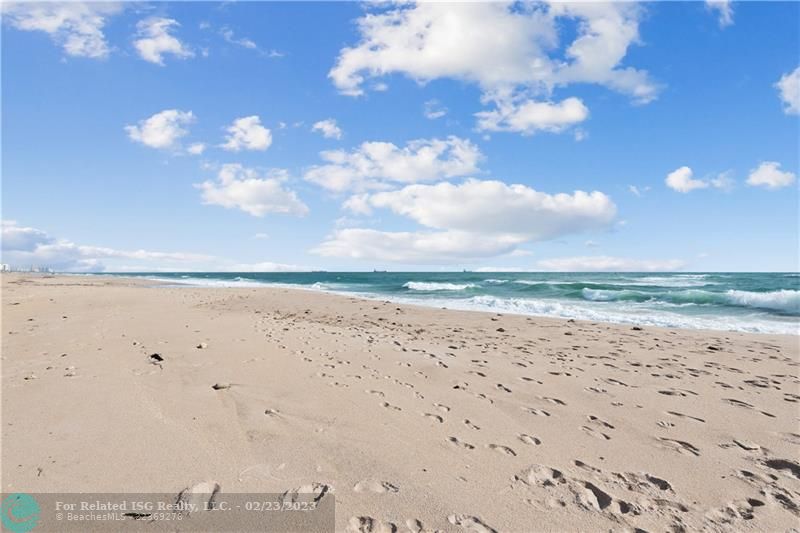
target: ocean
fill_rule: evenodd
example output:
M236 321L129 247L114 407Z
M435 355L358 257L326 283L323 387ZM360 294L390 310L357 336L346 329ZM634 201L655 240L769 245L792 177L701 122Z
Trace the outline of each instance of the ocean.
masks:
M375 272L239 273L210 273L126 273L117 275L142 277L181 285L227 287L250 287L273 286L298 288L436 307L576 319L638 325L800 335L800 273L579 273Z

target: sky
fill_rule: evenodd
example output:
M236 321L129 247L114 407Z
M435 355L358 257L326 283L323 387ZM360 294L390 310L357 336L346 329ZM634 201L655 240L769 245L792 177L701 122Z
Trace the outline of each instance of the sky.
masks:
M796 2L694 2L650 3L284 3L280 2L124 3L2 3L2 258L14 266L45 265L61 271L165 271L426 270L799 271L798 185L800 126L800 4Z

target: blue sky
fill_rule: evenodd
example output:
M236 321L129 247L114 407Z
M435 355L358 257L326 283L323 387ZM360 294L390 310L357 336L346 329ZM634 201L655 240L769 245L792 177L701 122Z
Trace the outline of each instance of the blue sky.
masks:
M484 269L798 271L798 155L800 96L798 2L595 4L406 4L210 2L180 3L5 5L2 45L3 262L47 265L66 270Z

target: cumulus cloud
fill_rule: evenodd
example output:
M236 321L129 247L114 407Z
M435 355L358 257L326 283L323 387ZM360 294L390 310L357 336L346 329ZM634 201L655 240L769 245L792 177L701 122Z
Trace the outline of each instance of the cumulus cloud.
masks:
M800 114L800 66L790 73L784 74L775 85L779 92L780 97L784 105L784 112L787 114Z
M468 140L452 136L445 139L422 139L411 141L403 148L387 142L366 142L351 151L340 150L324 151L320 155L326 164L311 167L305 174L305 179L332 191L361 190L380 188L392 182L407 183L438 180L469 175L478 171L477 165L482 158L479 148Z
M448 110L445 106L444 108L439 101L435 99L431 99L424 103L424 116L431 120L435 120L443 117L447 114Z
M394 73L403 74L421 83L440 78L458 79L478 84L484 94L483 101L497 103L497 109L478 116L482 125L514 131L536 130L532 123L544 113L544 131L559 131L564 120L574 123L584 112L570 99L567 109L552 109L556 104L546 102L555 88L578 83L598 84L631 96L636 103L647 103L656 97L658 89L645 71L621 65L629 47L638 42L641 8L634 3L560 2L521 5L514 2L404 2L400 3L376 3L371 11L357 20L360 37L358 44L343 48L329 76L341 93L354 96L363 94L368 80ZM577 33L571 42L559 43L564 24L576 24Z
M725 171L710 179L709 182L712 187L728 192L734 188L735 182L731 176L732 171Z
M422 232L384 232L371 229L355 228L338 230L314 251L323 255L413 263L436 263L459 259L480 258L514 252L518 245L528 242L546 240L564 235L608 228L616 215L616 207L607 195L596 191L589 193L577 191L572 194L546 194L523 185L507 185L498 181L483 181L471 179L461 184L410 185L400 190L352 196L345 204L346 208L358 214L368 214L374 209L387 209L426 227Z
M701 180L693 179L693 172L691 168L687 166L683 166L668 174L665 180L666 185L670 188L678 192L685 193L691 192L692 190L706 188L709 186L707 182Z
M187 147L187 152L193 155L201 155L205 151L206 147L205 143L197 142L198 143L193 143Z
M143 264L157 263L163 265L172 265L177 266L206 261L212 258L206 255L175 252L164 252L144 250L121 250L112 248L77 244L68 240L54 238L44 231L34 228L17 225L16 221L2 220L2 254L3 262L19 267L40 266L62 271L92 271L105 269L104 261L111 260L139 261Z
M151 17L138 22L136 38L133 43L140 57L149 62L163 66L164 55L171 55L179 59L194 57L194 51L170 33L181 25L173 19L158 17Z
M675 259L663 260L643 260L604 256L583 256L579 257L555 258L538 261L537 266L545 270L569 272L599 271L612 272L654 272L673 271L682 269L685 265L684 261Z
M299 199L294 191L287 189L284 185L288 180L288 174L285 170L273 169L263 175L257 170L245 167L240 164L225 164L220 168L216 181L207 181L194 185L202 191L203 202L207 204L239 209L253 216L261 217L269 213L288 214L303 216L308 213L308 207Z
M310 271L308 266L267 261L251 263L243 263L211 255L179 252L166 252L146 250L122 250L114 248L77 244L66 239L56 238L39 229L22 226L11 220L2 220L2 261L17 268L28 268L32 266L47 267L57 271L76 272L131 272L182 271L190 272L219 271L244 272L287 272Z
M475 114L478 120L477 126L479 130L494 131L510 131L530 135L539 131L558 133L587 119L589 115L589 110L580 99L572 97L557 103L544 101L540 102L532 100L517 102L507 99L499 99L495 110L479 112Z
M443 183L432 185L411 185L396 191L375 193L365 198L365 202L371 207L388 209L429 228L490 234L514 236L521 240L544 240L564 235L607 227L616 215L616 207L609 197L598 191L591 192L577 191L572 194L561 193L553 195L537 191L524 185L508 185L500 181L471 179L461 184Z
M83 2L4 2L2 6L2 14L4 21L17 29L25 31L40 31L49 35L69 56L95 58L106 58L111 50L102 31L109 17L121 12L124 8L123 3Z
M158 149L177 149L181 138L188 134L188 130L184 127L195 121L195 117L191 111L181 111L174 108L157 113L146 119L139 121L137 125L125 125L125 130L128 134L130 139L150 147ZM202 149L197 152L197 145L193 145L195 151L190 147L191 153L202 153Z
M666 185L670 188L681 193L688 193L694 190L712 187L717 189L730 190L733 186L734 182L730 176L730 171L724 172L710 179L695 179L693 176L693 170L687 166L683 166L668 174L665 180ZM634 194L639 195L640 191L634 187L630 189Z
M733 24L733 9L731 0L705 0L706 8L711 11L717 12L719 25L722 28L729 26Z
M780 164L776 162L768 162L763 162L756 168L752 170L747 179L746 183L751 186L760 186L769 189L776 189L792 185L796 180L796 175L789 171L784 171L780 170Z
M449 263L460 259L496 256L511 251L520 241L510 237L495 238L484 235L456 231L434 232L388 232L371 229L357 228L348 228L335 231L329 238L311 251L321 256L384 261L412 264L432 264Z
M16 221L10 220L2 220L2 251L29 252L35 250L38 245L51 243L54 240L45 232L35 228L19 226Z
M238 118L226 129L228 134L222 147L223 149L236 152L243 150L265 151L272 144L272 136L270 130L261 125L260 118L256 115Z
M312 131L319 132L326 138L341 139L343 133L334 119L326 119L314 123L312 126Z

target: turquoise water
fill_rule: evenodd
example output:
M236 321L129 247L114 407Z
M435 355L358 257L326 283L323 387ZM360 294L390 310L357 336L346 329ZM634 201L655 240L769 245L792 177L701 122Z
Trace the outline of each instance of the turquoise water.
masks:
M597 273L428 273L378 272L372 273L310 272L306 273L151 273L126 274L189 285L246 287L275 286L294 287L447 308L558 317L631 324L701 329L800 334L800 273Z

